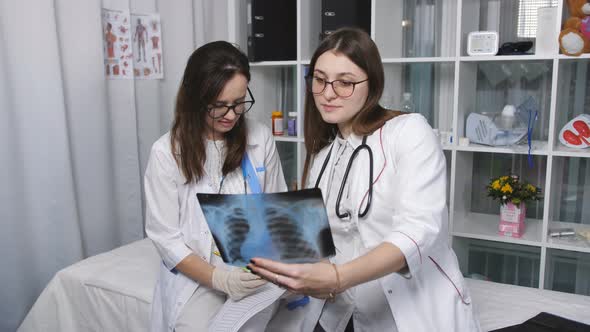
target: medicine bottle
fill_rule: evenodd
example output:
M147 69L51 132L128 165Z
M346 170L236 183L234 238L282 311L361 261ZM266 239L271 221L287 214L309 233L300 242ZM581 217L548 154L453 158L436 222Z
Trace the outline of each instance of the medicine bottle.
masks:
M412 101L412 94L408 92L404 92L406 93L403 93L403 100L401 106L401 111L404 112L409 113L413 113L415 110L415 106L413 102Z
M287 128L287 132L289 136L297 136L297 124L296 126L297 120L297 112L289 112L288 115Z
M284 135L283 116L282 112L280 111L273 111L272 114L272 133L277 136Z

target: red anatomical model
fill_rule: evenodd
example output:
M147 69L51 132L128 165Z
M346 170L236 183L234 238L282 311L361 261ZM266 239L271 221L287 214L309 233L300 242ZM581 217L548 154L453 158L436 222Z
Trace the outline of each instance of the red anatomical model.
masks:
M590 129L587 124L583 121L576 121L573 123L573 127L579 132L579 137L586 145L590 146L590 143L584 138L589 138L590 136Z
M578 131L581 136L586 138L590 138L590 129L588 125L583 121L578 121L580 120L573 122L573 127Z
M563 134L563 138L569 143L573 145L580 145L582 144L582 140L575 134L571 131L570 130L566 130Z

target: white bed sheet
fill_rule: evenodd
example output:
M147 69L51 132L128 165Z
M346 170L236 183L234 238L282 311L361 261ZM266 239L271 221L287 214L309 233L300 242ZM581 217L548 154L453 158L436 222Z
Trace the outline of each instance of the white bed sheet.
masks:
M160 258L149 239L145 239L84 260L58 272L39 297L19 328L18 332L85 331L123 331L127 332L144 331L148 329L151 300L160 262ZM484 331L521 323L544 311L585 323L590 325L590 297L476 280L467 279L467 283L471 291L474 307Z
M471 292L474 308L484 332L521 323L535 316L541 312L547 312L587 324L590 324L590 296L586 296L519 286L503 284L480 280L466 279Z
M59 331L70 332L93 331L147 331L152 297L160 262L159 255L149 239L144 239L102 254L90 257L58 272L44 290L22 323L18 330L24 332L33 331L44 332Z

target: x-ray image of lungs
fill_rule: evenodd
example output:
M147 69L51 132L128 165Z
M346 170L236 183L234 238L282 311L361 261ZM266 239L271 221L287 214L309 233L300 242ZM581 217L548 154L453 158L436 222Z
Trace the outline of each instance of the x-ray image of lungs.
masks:
M212 235L223 259L226 263L237 266L246 266L252 257L262 257L289 263L315 262L323 258L332 256L336 253L320 189L307 189L298 191L270 194L229 195L221 194L196 194Z

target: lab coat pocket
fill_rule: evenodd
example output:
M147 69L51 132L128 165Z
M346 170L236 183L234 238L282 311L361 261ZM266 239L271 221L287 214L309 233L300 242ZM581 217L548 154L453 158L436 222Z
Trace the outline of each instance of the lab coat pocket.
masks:
M458 297L463 304L468 305L471 303L471 298L467 289L463 278L460 274L458 268L453 269L442 264L443 260L437 260L432 256L428 256L429 260L433 263L435 267L441 274L443 278L449 282L450 287L452 287L457 294ZM459 273L452 273L457 272Z

